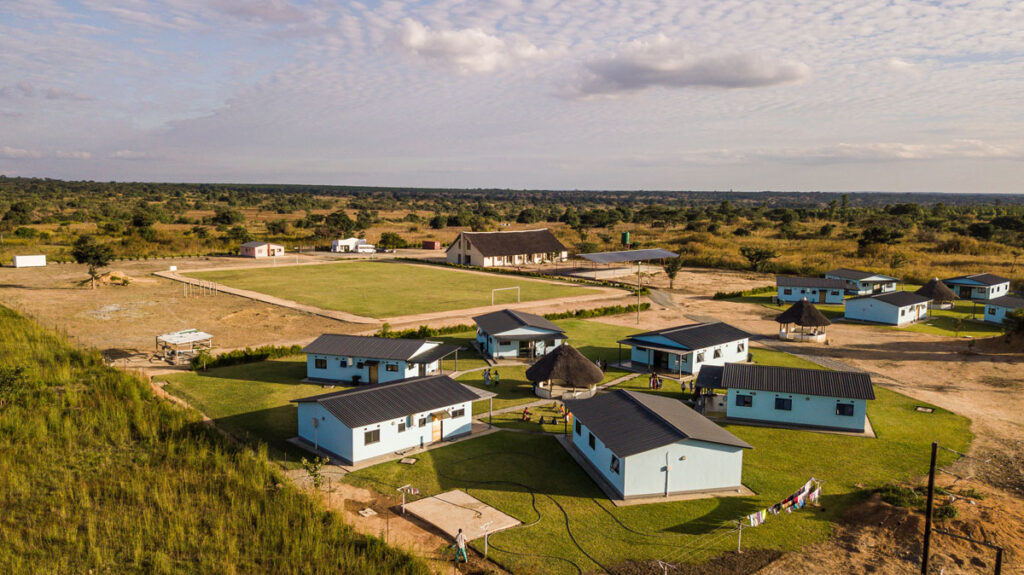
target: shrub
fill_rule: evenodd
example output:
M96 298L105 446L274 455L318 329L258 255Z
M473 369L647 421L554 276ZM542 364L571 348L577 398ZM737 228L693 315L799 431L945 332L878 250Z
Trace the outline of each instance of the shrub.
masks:
M205 352L200 353L193 357L191 364L192 370L197 370L256 362L271 359L296 355L302 353L303 346L298 345L290 346L262 346L254 349L248 348L235 350L213 356Z
M770 285L746 290L727 292L717 292L714 294L712 299L720 300L751 296L774 292L778 289L774 285Z
M882 500L892 505L912 509L920 508L924 503L920 494L914 489L904 486L892 484L888 484L878 490Z

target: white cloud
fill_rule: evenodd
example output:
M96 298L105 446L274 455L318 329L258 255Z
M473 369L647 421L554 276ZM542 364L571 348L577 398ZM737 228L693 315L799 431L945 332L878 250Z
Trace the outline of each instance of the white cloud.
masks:
M62 159L73 159L84 160L89 159L93 156L90 152L84 151L67 151L57 150L55 153L55 157Z
M904 75L913 78L918 79L923 76L923 70L919 65L900 58L890 58L884 63L887 70L894 73Z
M569 89L569 95L584 97L599 95L614 95L639 91L655 86L672 88L695 87L738 88L753 88L798 82L810 77L810 68L804 63L756 52L738 52L716 55L698 55L690 53L682 43L660 34L653 37L628 42L616 55L587 62L581 80Z
M471 28L455 30L434 30L420 23L410 19L405 19L402 24L399 40L403 47L423 58L437 61L454 67L463 73L481 73L488 72L520 62L545 58L549 56L548 51L537 47L524 37L516 35L509 36L507 40L477 28Z
M37 159L43 157L42 153L34 150L24 149L7 146L2 146L0 149L0 157L11 159Z

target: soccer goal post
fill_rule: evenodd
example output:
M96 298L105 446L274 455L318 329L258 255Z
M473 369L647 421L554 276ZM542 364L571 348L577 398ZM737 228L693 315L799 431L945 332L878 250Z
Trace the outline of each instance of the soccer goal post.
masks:
M516 303L521 303L520 286L513 286L515 287L495 288L491 290L492 296L492 301L491 306L495 305L495 293L499 291L515 290L516 296Z

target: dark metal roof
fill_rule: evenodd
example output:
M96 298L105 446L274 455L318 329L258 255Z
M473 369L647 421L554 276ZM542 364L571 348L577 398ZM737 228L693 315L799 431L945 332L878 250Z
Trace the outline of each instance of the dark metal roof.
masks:
M642 341L638 341L636 338L647 336L662 336L678 344L686 349L693 350L706 348L748 338L750 334L737 328L721 322L714 322L675 327L636 334L618 343L645 345Z
M540 382L550 380L560 380L573 387L584 388L600 382L604 376L603 372L591 361L569 344L564 344L557 347L543 356L526 370L525 375L530 382Z
M684 440L693 440L744 448L751 446L674 398L623 390L617 390L589 399L564 401L568 410L594 433L618 457L623 458Z
M756 391L799 394L841 398L874 400L875 396L869 374L865 372L838 371L733 363L729 363L722 367L708 370L710 366L702 367L696 382L699 387L718 389L728 389L732 388Z
M935 301L946 302L951 302L957 298L956 294L938 278L934 278L913 293L929 298Z
M1007 295L982 302L983 303L1013 309L1017 309L1024 308L1024 298L1016 296Z
M392 360L412 360L417 352L429 340L417 339L387 338L338 334L323 334L304 348L302 352L316 354L357 357ZM420 357L429 357L436 353L445 352L439 357L443 357L455 351L457 346L439 343L435 348L424 351L420 356L416 356L416 362L428 362Z
M829 272L826 274L847 280L857 281L861 281L871 277L877 277L882 279L876 281L898 281L898 279L880 274L860 270L856 270L848 268L839 268Z
M840 279L809 277L776 276L777 286L786 287L805 287L829 289L843 289L845 285L844 281Z
M335 392L293 400L294 403L316 402L320 404L350 429L411 415L439 409L461 403L479 400L481 396L472 389L444 375L435 375L347 389Z
M984 273L980 274L975 274L960 276L943 280L947 285L951 283L956 284L961 284L973 281L986 286L992 286L1010 282L1010 279L988 273Z
M564 330L542 316L520 311L505 309L472 318L478 327L486 333L492 335L500 334L505 332L524 327L531 327L564 334Z
M580 257L596 263L609 263L638 262L678 257L678 254L665 249L647 249L580 254Z
M559 252L566 251L566 247L546 228L541 229L497 232L461 232L461 239L468 239L471 245L484 256L501 256ZM452 246L457 245L453 241Z
M800 301L795 303L789 308L781 314L774 319L781 324L794 324L804 327L823 327L831 325L831 322L810 302L805 298Z
M898 307L903 307L927 302L932 300L930 298L914 293L903 291L897 291L888 293L872 294L854 297L850 300L868 299L868 298L883 302Z

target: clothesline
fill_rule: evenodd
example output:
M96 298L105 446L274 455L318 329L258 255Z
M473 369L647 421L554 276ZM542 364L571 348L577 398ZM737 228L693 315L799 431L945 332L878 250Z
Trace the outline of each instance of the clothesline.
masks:
M808 503L814 503L820 498L822 481L816 479L812 477L803 486L790 496L770 507L756 512L749 515L744 518L748 523L750 527L756 527L762 525L769 515L777 515L783 511L789 513L795 510L802 509ZM740 523L742 528L743 519Z

